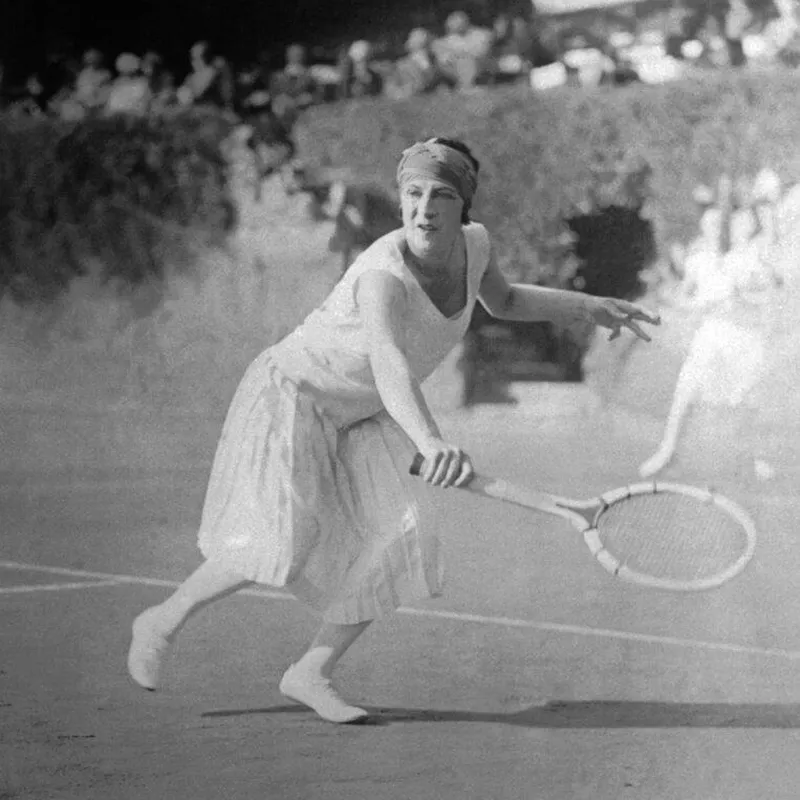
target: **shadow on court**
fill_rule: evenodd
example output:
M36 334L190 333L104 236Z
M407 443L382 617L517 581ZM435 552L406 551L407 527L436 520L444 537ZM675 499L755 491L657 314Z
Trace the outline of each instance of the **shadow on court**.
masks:
M359 724L378 726L396 723L423 722L459 722L505 724L515 726L535 728L615 729L632 728L668 729L673 728L707 728L800 729L800 704L737 704L715 703L681 703L634 701L552 701L542 706L535 706L513 713L477 712L465 710L443 710L367 707L371 717ZM310 710L296 704L236 710L217 710L205 712L200 716L206 718L235 717L252 715L311 714Z

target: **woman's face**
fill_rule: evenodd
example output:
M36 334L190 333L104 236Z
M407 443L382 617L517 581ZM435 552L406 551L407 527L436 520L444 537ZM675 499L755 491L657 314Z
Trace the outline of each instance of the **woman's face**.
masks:
M461 233L461 220L464 203L458 192L450 185L436 180L419 178L413 178L403 183L401 190L401 207L406 240L415 256L423 259L427 258L434 259L445 257L449 254L456 238Z

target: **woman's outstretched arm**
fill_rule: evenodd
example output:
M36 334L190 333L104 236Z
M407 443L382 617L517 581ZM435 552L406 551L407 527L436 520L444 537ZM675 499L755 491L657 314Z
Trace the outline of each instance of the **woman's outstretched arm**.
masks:
M661 324L658 316L631 302L610 298L597 297L578 292L517 283L509 283L498 267L494 258L490 257L489 263L481 283L479 294L480 301L491 315L501 319L532 322L547 321L567 326L580 322L595 324L612 329L612 339L618 337L623 327L629 328L640 338L650 342L650 338L638 323Z

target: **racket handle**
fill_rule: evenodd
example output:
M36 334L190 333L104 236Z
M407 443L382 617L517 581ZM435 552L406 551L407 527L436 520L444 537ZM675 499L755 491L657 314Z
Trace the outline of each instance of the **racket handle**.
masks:
M409 473L413 476L417 477L421 474L422 468L424 464L424 458L422 454L418 452L415 455L412 461L411 465L409 469Z
M411 464L409 469L409 473L413 476L418 477L421 475L425 462L425 458L421 453L417 452L414 457Z
M510 484L506 481L484 475L474 474L469 482L459 487L475 494L537 510L571 520L575 515L560 504L570 502L563 498ZM417 477L421 475L425 460L421 453L416 453L409 468L410 474Z

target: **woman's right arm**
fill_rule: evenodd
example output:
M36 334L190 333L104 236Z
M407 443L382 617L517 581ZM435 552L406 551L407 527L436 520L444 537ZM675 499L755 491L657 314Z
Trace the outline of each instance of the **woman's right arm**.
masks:
M469 481L473 473L471 461L461 449L444 441L422 393L419 383L413 375L405 353L405 338L404 317L406 306L406 291L401 281L391 274L371 269L359 277L356 289L356 299L365 328L370 350L370 362L377 389L388 413L408 435L425 459L425 469L421 476L430 483L441 486L462 485Z

